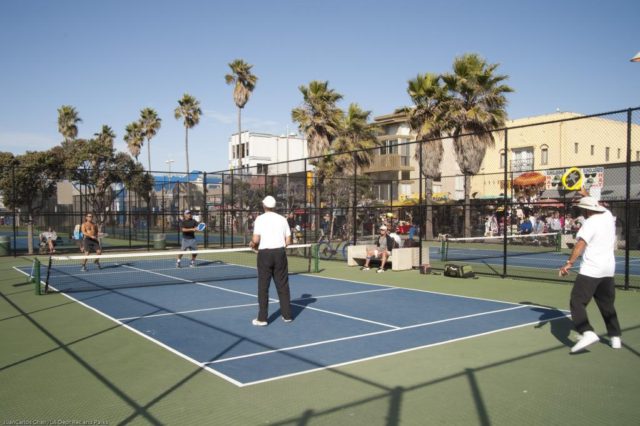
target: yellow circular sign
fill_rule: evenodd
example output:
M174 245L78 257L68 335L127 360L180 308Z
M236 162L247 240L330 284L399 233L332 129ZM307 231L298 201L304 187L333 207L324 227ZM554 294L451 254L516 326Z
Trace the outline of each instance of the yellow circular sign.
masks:
M583 185L584 176L581 170L576 167L572 167L565 172L562 177L561 181L564 189L571 191L575 191L580 189Z

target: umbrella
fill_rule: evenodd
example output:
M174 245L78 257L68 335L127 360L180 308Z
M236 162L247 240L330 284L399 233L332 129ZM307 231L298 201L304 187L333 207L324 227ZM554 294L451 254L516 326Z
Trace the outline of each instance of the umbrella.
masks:
M516 186L525 187L534 186L538 186L544 184L546 180L546 177L540 173L536 172L526 172L513 179L513 184Z
M541 207L562 208L566 205L559 200L551 198L548 199L541 199L537 201L536 205L537 205Z

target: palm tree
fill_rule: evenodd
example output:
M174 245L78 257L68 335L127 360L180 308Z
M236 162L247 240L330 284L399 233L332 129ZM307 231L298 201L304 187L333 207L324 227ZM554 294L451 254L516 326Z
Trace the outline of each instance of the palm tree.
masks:
M312 157L311 163L315 165L320 161L317 157L328 153L332 142L339 135L343 113L335 104L342 99L342 95L328 88L328 81L311 81L308 86L300 86L299 89L303 96L303 105L292 110L292 120L299 124L299 129L305 136L307 140L309 156Z
M62 105L58 110L58 131L64 138L66 142L70 142L76 138L78 134L78 129L77 124L82 121L74 107L69 105Z
M185 147L186 169L188 176L190 172L189 161L188 136L189 129L200 123L199 122L202 111L199 102L196 98L186 93L182 97L178 102L179 106L174 110L174 117L178 120L183 119L185 130Z
M185 93L182 98L178 101L179 105L174 112L174 117L179 120L182 117L185 129L185 151L187 179L187 207L189 207L191 200L190 175L188 139L188 130L198 124L202 113L199 102L196 98L186 93Z
M128 149L132 156L138 161L138 157L140 153L144 138L142 125L140 121L135 121L126 126L124 139L127 144Z
M447 125L444 107L447 103L447 93L439 75L430 73L418 74L416 78L408 81L407 91L414 104L414 108L407 108L403 110L408 116L408 121L411 128L416 134L416 139L419 143L419 147L414 154L417 161L423 160L421 172L426 178L425 189L426 217L425 236L427 240L433 240L433 217L432 204L433 180L439 177L441 172L440 167L443 155L442 137L446 130Z
M150 149L150 141L157 133L161 126L161 118L159 118L155 110L151 108L145 108L141 110L140 124L142 129L143 135L147 141L148 167L148 171L151 172Z
M255 88L256 83L258 79L255 75L250 72L253 65L248 64L241 59L237 59L228 64L232 73L225 75L225 80L228 85L234 85L233 96L234 101L238 109L238 136L239 140L237 148L237 156L240 168L242 167L241 149L242 145L241 140L242 129L241 124L241 112L248 101L250 96Z
M339 136L335 139L331 146L331 151L335 153L330 158L330 163L333 163L333 172L339 172L344 178L357 174L357 170L370 166L373 161L373 149L381 144L378 139L379 128L370 122L371 111L365 111L357 104L351 103L345 115L343 113ZM339 186L349 188L349 208L353 207L355 192L351 183L346 181ZM347 225L349 235L353 235L352 224L350 220ZM332 213L330 228L332 233L334 216ZM329 239L333 239L331 233Z
M452 126L456 160L465 178L464 188L465 200L464 237L470 236L471 231L470 216L470 203L469 199L471 176L478 173L484 158L487 148L495 145L495 141L492 131L504 127L507 118L506 107L507 102L505 94L514 90L502 82L509 76L494 74L499 64L488 64L483 58L476 54L466 54L455 59L453 65L453 73L447 73L442 77L451 96L451 100L447 102L448 120Z

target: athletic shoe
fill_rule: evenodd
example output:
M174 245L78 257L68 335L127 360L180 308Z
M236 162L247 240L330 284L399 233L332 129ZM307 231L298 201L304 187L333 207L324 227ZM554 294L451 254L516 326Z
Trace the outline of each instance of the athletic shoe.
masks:
M370 268L366 266L364 266L360 269L363 271L367 271L371 269Z
M99 270L103 269L102 268L100 263L96 262L96 265Z
M385 270L381 268L377 270L377 273L381 273L385 272Z
M256 326L267 326L268 324L268 322L266 321L260 321L257 319L253 319L252 322L253 325Z
M176 264L176 268L181 268L181 264L180 261L177 261Z
M195 262L193 261L190 262L190 267L192 268L196 266Z
M292 322L292 318L286 319L288 318L282 317L282 319L285 323L289 323Z
M582 337L571 349L571 353L575 353L580 351L584 349L588 346L599 341L598 335L592 331L584 332Z
M621 338L618 336L613 336L615 337L611 337L610 342L612 348L615 349L619 349L622 347Z
M87 270L86 266L82 266L81 270L82 272L86 272Z

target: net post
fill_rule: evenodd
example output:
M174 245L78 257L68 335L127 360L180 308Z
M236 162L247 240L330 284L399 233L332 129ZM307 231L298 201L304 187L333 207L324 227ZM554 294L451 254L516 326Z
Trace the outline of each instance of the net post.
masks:
M313 267L313 272L317 274L320 270L319 265L319 245L317 244L313 244L312 247Z
M441 260L443 261L447 261L447 247L448 247L446 239L443 239L441 242L441 250L440 248L441 256Z
M556 251L559 252L561 251L562 247L562 236L561 232L558 232L556 235Z
M37 295L42 295L40 282L41 280L41 271L40 273L41 264L38 258L35 258L34 263L34 278L33 276L35 293Z

